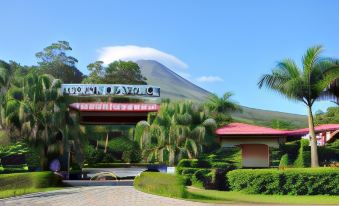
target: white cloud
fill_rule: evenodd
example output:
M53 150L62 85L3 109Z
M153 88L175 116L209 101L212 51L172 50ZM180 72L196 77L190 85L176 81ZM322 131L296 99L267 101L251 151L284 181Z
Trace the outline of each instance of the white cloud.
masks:
M219 82L224 80L220 77L218 76L201 76L200 78L199 76L196 80L199 82Z
M172 55L150 47L142 47L134 45L127 45L123 46L114 46L101 48L99 51L100 54L98 59L106 64L110 63L117 60L130 60L134 61L139 60L155 60L163 64L167 67L171 69L185 69L189 66L181 60L176 57Z

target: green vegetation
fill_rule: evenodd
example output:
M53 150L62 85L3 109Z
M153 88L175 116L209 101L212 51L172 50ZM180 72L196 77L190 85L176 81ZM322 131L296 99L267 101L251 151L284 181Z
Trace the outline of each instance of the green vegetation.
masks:
M243 192L233 191L227 191L207 190L191 187L187 188L183 187L184 181L182 178L169 174L145 172L135 179L134 186L138 190L149 193L168 197L184 199L201 202L218 203L254 203L263 204L263 203L280 204L338 204L339 200L339 196L319 195L296 196L294 195L274 195L252 194L247 194Z
M228 190L228 184L226 178L226 173L241 166L240 159L241 159L240 150L237 148L230 148L226 149L221 149L214 152L214 154L206 155L202 155L197 159L182 159L177 165L175 173L183 177L185 181L185 185L192 185L201 188L209 189Z
M153 172L144 172L139 176L137 176L134 181L134 186L135 188L144 192L170 197L182 198L186 197L186 192L185 187L183 183L183 179L180 177L173 175L163 173Z
M139 66L135 63L131 61L127 61L127 62L119 60L111 63L105 68L102 61L97 61L88 65L87 67L90 72L89 76L84 79L82 83L103 84L147 84L146 79L141 73Z
M219 97L215 94L210 95L206 104L205 105L209 111L212 118L216 120L218 128L227 125L232 119L230 115L231 112L242 112L241 108L238 104L231 100L231 98L233 94L231 92L227 92L221 97Z
M19 195L35 192L52 190L58 187L62 186L60 177L57 176L50 172L35 172L31 173L27 173L5 174L0 174L0 198L2 198Z
M188 188L188 197L190 200L202 202L215 203L233 204L238 203L245 203L268 204L299 204L310 205L319 204L323 205L324 204L328 204L337 205L339 202L339 196L319 195L305 196L283 195L271 195L251 194L247 194L242 192L232 191L226 191L206 190L195 188Z
M81 71L79 71L75 64L79 61L75 58L67 55L67 52L71 51L72 49L70 45L67 41L59 41L52 44L43 49L44 50L37 53L36 52L36 56L38 60L39 70L38 69L39 74L48 74L52 76L57 79L59 79L65 83L80 83L84 76Z
M289 166L289 161L288 154L284 154L281 158L279 165L280 170L281 169L286 168Z
M305 151L306 149L309 145L309 141L305 139L301 139L300 142L300 147L298 151L298 155L297 158L294 163L294 167L298 168L302 168L309 167L310 165L310 161L309 156L310 158L309 151Z
M325 113L321 112L320 113L316 113L315 119L315 123L316 125L327 124L338 124L339 122L339 107L329 107Z
M277 194L300 195L318 195L322 194L335 195L339 195L339 169L335 168L310 168L306 169L287 169L283 170L271 169L243 169L231 171L227 175L228 181L232 190L239 191L244 191L251 194Z
M259 88L265 87L274 90L290 99L299 101L304 103L308 110L308 120L310 131L311 141L311 167L318 167L319 165L317 147L317 142L314 127L314 121L312 111L312 107L315 101L323 98L336 100L334 95L325 91L331 83L339 79L339 61L332 58L324 58L320 56L322 50L322 46L315 46L308 49L302 59L302 69L300 69L294 61L290 59L286 59L278 63L272 73L263 75L261 79L258 83Z
M158 162L173 165L182 158L187 158L191 159L196 157L203 152L203 150L213 145L215 141L215 137L213 133L216 127L216 123L214 119L209 118L208 112L204 110L203 106L194 104L188 100L184 102L162 103L158 112L159 113L149 115L148 121L142 121L137 124L135 131L134 140L138 142L143 152L144 159L148 162Z

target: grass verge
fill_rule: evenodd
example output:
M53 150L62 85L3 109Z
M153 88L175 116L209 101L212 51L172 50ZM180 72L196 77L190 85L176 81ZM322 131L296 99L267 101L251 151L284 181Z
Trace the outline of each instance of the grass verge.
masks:
M55 190L64 189L61 187L49 187L47 188L28 188L16 189L12 189L8 190L0 191L0 199L12 197L28 194L32 193L43 192L51 191Z
M226 191L208 190L191 187L184 188L183 179L179 176L161 173L144 172L134 180L134 186L135 188L141 191L157 195L183 199L200 202L219 203L242 203L271 204L302 204L306 205L317 204L326 204L339 205L339 196L323 195L275 195L253 194L248 194L238 191Z
M303 204L307 205L316 204L324 204L339 205L339 196L321 195L306 196L284 195L272 195L250 194L246 194L241 192L231 191L227 191L207 190L190 187L187 189L188 193L188 197L190 200L197 201L215 203L261 203L284 204Z
M31 172L27 173L0 174L0 198L4 198L9 197L26 194L30 193L47 191L56 189L63 186L61 180L61 178L55 175L51 172Z
M186 192L184 184L182 178L178 176L169 174L154 172L144 172L140 174L142 175L136 177L134 181L134 187L139 190L144 192L158 195L163 196L179 198L183 198L186 197Z

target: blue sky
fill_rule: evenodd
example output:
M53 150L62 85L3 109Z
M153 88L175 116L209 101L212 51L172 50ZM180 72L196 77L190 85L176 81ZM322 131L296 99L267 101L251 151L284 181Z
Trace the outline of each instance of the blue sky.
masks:
M2 0L1 4L0 21L1 28L0 37L0 59L7 60L15 60L25 65L32 65L37 63L34 54L50 44L59 40L68 40L73 48L71 55L79 59L78 68L87 75L86 65L96 60L103 59L118 58L121 53L123 57L137 58L139 54L142 57L162 61L175 71L202 87L220 95L229 90L235 94L233 99L245 106L301 114L306 114L306 110L303 104L292 102L268 90L259 90L256 84L262 74L270 72L278 60L289 57L300 63L301 57L307 48L316 44L321 44L325 46L324 56L339 57L339 29L338 25L339 17L339 1L288 0L282 1L218 1L214 0L142 1L62 1L24 1L16 0L6 1ZM335 104L323 102L315 105L314 110L324 109Z

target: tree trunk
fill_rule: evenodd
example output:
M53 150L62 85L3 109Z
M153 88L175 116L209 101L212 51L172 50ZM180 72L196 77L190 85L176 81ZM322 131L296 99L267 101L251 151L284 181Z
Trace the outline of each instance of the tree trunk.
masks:
M310 137L311 155L311 167L319 167L318 155L317 146L317 141L314 128L314 122L313 117L312 110L311 106L308 106L308 115L309 133Z
M107 133L105 145L104 153L107 153L108 139L108 133Z
M96 150L98 150L98 148L99 142L97 138L96 143Z

